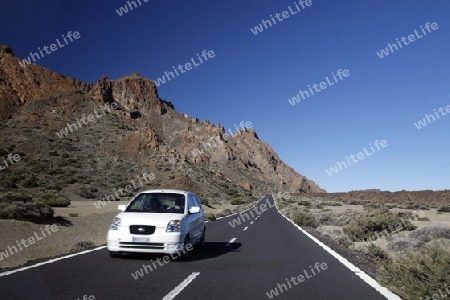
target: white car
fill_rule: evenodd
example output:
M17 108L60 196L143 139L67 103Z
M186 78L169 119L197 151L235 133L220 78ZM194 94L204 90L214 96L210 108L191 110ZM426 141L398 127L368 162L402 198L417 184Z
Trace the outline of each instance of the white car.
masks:
M189 246L195 245L202 247L205 241L205 228L204 213L199 198L192 192L176 190L149 190L138 194L126 205L119 205L118 209L122 211L112 221L107 236L107 248L111 257L118 257L122 253L152 253L177 254L183 257L188 257Z

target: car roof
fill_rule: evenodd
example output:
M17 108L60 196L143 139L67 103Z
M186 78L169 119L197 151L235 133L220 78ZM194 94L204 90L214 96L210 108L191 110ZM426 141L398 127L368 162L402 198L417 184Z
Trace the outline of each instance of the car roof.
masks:
M157 189L153 190L146 190L139 193L139 194L146 193L173 193L186 195L192 192L182 190L168 189Z

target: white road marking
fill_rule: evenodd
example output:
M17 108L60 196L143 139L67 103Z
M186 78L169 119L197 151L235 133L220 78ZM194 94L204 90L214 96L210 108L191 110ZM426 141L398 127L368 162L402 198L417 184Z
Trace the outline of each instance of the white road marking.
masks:
M232 238L226 245L226 246L230 246L236 239L237 238Z
M402 300L400 297L393 293L385 287L382 286L376 281L364 272L350 262L339 254L310 234L305 230L296 224L291 220L279 211L278 206L276 206L279 213L312 240L315 242L334 257L346 267L358 276L365 282L384 296L389 300Z
M201 273L199 272L194 272L190 275L181 283L173 290L162 299L164 300L169 300L173 299L185 288Z
M242 230L245 231L249 228L247 227L246 227Z
M219 219L231 217L239 214L242 213L246 212L252 209L258 205L258 203L262 201L265 197L264 195L260 200L259 200L251 207L241 212L235 213L222 217L216 218L216 220L220 220Z
M253 224L254 222L253 221L249 224Z
M106 248L106 246L102 246L94 249L88 250L87 250L77 253L53 259L30 266L20 268L15 270L9 271L2 273L0 273L0 277L9 275L14 274L14 273L24 271L33 268L52 263L65 259L80 255L99 250Z

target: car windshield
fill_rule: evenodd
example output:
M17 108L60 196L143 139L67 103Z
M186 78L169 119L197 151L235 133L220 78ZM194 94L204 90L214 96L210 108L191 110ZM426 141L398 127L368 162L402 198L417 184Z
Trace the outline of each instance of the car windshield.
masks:
M132 201L125 211L126 212L142 212L165 213L184 213L185 205L185 196L181 194L173 193L141 193Z

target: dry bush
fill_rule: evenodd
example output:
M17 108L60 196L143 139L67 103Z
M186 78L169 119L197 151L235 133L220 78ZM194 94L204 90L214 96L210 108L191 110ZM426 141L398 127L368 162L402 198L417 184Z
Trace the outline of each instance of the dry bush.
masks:
M450 264L450 252L447 245L442 245L439 243L433 243L419 252L411 253L406 257L387 263L383 263L379 265L379 282L384 285L403 299L423 299L428 296L438 293L439 289L443 290L444 284L450 283L450 274L449 270Z
M397 214L392 213L386 208L376 210L372 210L368 211L357 217L353 220L348 225L343 228L345 233L354 241L366 240L372 237L374 237L376 233L381 233L385 230L391 226L391 228L395 228L395 225L401 224L400 231L407 230L413 230L417 227L408 220L403 219Z
M309 211L296 211L291 214L291 220L296 224L300 226L305 226L315 228L319 226L319 224L314 215Z
M450 228L446 227L432 226L428 227L425 227L410 233L409 236L411 238L415 238L425 243L430 241L434 239L444 238L446 239L450 239Z

